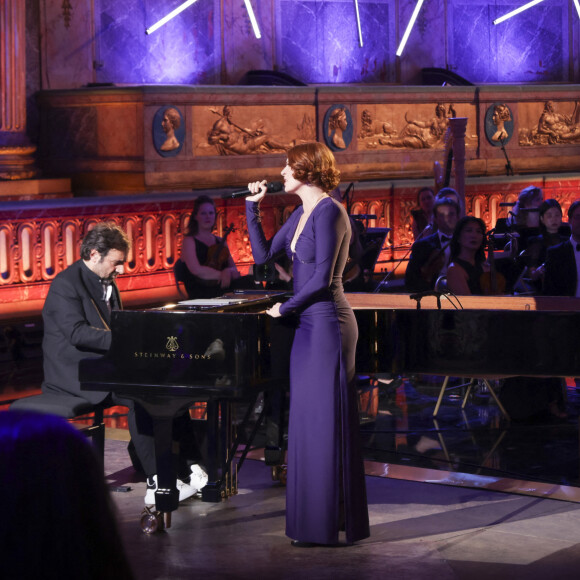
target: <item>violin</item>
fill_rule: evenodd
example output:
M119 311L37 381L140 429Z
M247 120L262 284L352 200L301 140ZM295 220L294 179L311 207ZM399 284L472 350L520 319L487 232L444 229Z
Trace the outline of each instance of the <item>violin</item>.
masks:
M229 249L226 243L227 237L234 229L234 225L232 222L224 231L222 239L217 243L209 247L206 261L204 265L220 271L224 270L227 266L231 257Z
M437 248L432 251L428 259L421 267L420 271L422 276L426 281L430 281L437 277L444 266L445 266L446 258L445 252L450 243L449 242L439 249Z
M488 262L490 269L488 272L484 272L480 277L480 286L484 295L499 295L505 293L506 285L506 278L499 272L497 272L494 255L494 246L492 237L488 236Z

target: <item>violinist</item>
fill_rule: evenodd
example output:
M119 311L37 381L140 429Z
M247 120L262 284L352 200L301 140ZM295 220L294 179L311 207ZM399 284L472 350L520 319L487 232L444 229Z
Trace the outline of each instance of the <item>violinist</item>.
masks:
M405 287L407 292L420 292L433 290L438 277L446 274L450 253L450 243L459 215L460 209L456 202L450 198L443 197L435 202L434 209L434 222L437 228L435 233L417 241L413 244L412 251L405 275Z
M465 210L463 201L459 195L456 190L450 187L444 187L438 191L435 198L435 201L442 199L447 198L451 199L456 202L459 208L459 212L458 219L465 215Z
M189 223L189 227L184 239L181 254L181 259L176 263L175 270L176 277L184 282L189 298L209 298L219 296L231 288L234 281L240 278L240 273L237 269L224 238L217 237L213 232L216 222L216 206L210 197L203 195L195 200Z
M537 236L541 233L539 227L540 222L539 217L539 209L543 201L543 192L541 188L534 186L528 186L520 191L517 201L510 216L507 221L510 231L517 233L517 246L519 252L526 250L528 241L532 237ZM507 251L511 249L511 242L509 242L505 249Z
M459 220L452 237L451 244L451 260L447 272L447 286L450 292L457 295L481 295L483 292L481 280L484 273L489 271L489 266L486 262L485 250L486 234L485 223L479 218L472 216L465 216Z
M546 257L548 248L555 246L569 239L569 231L568 227L562 225L562 210L558 201L554 199L547 199L541 205L539 209L540 230L541 235L530 238L528 241L527 247L521 258L524 263L527 267L527 276L532 280L538 284L538 290L540 290L542 285L544 273Z
M575 200L568 209L568 221L571 231L571 237L559 244L548 249L546 258L543 294L550 296L561 296L580 297L580 200Z

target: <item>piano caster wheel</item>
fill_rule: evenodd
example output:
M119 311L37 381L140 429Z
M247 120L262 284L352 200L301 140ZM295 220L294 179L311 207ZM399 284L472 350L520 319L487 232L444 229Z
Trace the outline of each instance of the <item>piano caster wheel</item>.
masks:
M170 520L170 514L162 514L161 512L152 510L153 509L146 506L143 512L140 520L142 531L147 534L153 534L158 531L162 531L165 527L164 516L169 515L169 522Z
M286 485L287 481L287 465L278 465L272 467L272 481L279 481L282 485Z

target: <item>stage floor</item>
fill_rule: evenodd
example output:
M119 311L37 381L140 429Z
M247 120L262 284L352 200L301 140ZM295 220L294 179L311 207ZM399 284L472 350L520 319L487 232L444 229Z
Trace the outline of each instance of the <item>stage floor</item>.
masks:
M128 485L132 491L112 494L117 510L123 542L138 580L203 578L207 580L273 578L278 579L374 579L384 577L400 579L481 580L495 577L513 580L576 579L580 568L580 507L577 503L478 489L438 485L385 477L366 476L372 537L352 546L333 548L293 548L284 533L285 488L271 479L270 469L260 460L248 459L240 472L240 493L219 503L205 503L195 497L184 501L173 515L170 529L150 535L144 534L139 527L146 485L131 468L124 441L107 439L105 462L107 478L111 486ZM111 429L108 437L123 436L123 432Z

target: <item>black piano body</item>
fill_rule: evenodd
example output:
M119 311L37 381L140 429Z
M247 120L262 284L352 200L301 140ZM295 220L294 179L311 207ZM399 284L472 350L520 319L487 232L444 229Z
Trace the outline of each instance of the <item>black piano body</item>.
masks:
M468 296L440 298L440 309L434 296L421 299L421 308L417 310L417 302L408 295L384 294L349 294L348 299L355 312L359 328L359 341L357 347L357 373L398 375L407 373L430 374L448 376L499 376L568 377L580 376L580 299L566 298L498 296L494 297Z
M209 482L202 492L204 501L219 501L225 492L226 478L238 441L232 442L229 424L232 401L248 401L247 419L259 394L266 390L281 387L280 380L272 377L270 365L270 318L264 312L279 296L254 294L239 299L233 299L224 305L210 307L180 306L161 309L114 311L111 319L112 345L106 356L82 360L78 369L82 389L112 392L140 403L153 419L158 480L155 505L159 511L167 513L178 508L178 494L171 450L172 421L176 414L199 401L207 402L207 453Z

